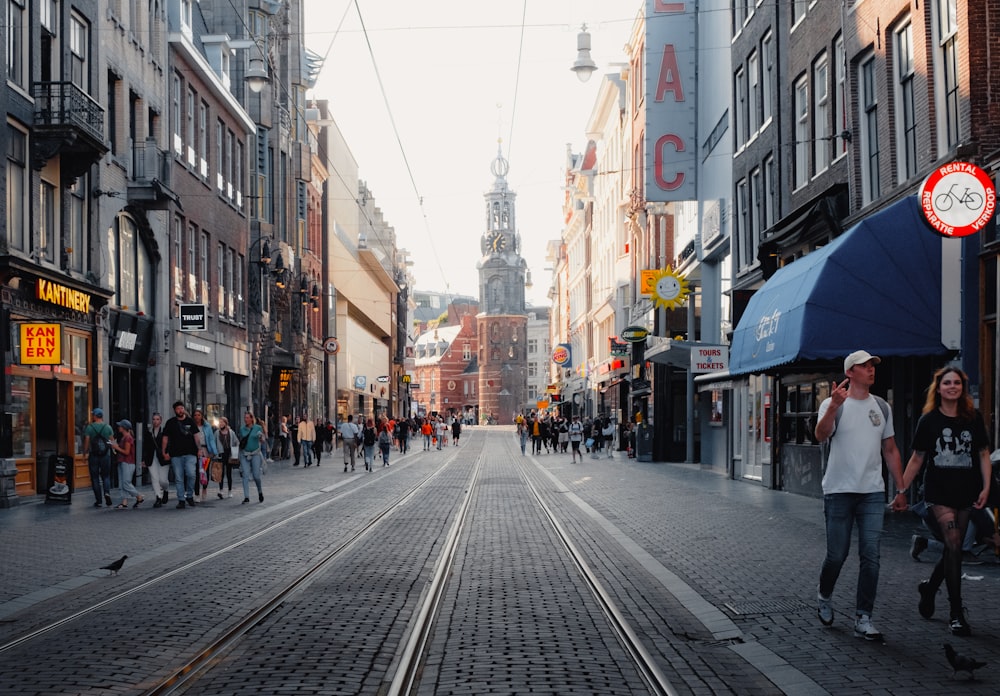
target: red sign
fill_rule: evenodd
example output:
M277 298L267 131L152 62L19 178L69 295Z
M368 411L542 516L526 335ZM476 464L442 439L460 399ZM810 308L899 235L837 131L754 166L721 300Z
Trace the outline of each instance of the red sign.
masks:
M965 237L981 231L992 218L996 209L996 189L989 175L978 166L965 162L952 162L938 168L927 177L920 189L920 203L926 221L936 232L946 237Z

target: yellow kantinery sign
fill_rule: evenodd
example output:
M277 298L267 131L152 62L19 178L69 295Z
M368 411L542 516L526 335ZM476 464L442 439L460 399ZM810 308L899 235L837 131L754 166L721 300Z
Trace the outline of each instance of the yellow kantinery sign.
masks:
M61 354L61 324L23 323L20 326L20 363L35 365L57 365L62 363Z

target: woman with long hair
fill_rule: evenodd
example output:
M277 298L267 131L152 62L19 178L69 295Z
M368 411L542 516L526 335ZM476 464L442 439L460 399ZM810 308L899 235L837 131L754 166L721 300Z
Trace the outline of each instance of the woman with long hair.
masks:
M950 606L950 630L954 635L965 636L972 635L961 597L962 545L973 508L980 509L986 504L990 489L991 473L988 436L982 417L976 410L968 388L968 376L956 367L945 367L936 371L927 392L927 396L914 436L912 453L903 474L903 486L892 506L896 509L905 509L906 491L922 470L925 501L942 534L944 542L943 553L929 580L920 582L918 610L925 619L933 616L935 596L943 578L948 591Z

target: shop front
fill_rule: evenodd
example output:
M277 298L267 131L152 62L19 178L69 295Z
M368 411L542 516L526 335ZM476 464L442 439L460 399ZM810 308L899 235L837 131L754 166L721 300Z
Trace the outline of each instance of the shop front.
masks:
M961 243L935 236L921 220L918 199L911 195L866 218L827 245L777 270L751 298L734 332L731 351L734 468L739 477L758 480L771 487L818 497L825 464L821 449L813 435L815 415L833 380L843 380L843 357L860 348L882 357L873 391L892 403L898 443L903 450L912 431L912 413L918 413L923 390L934 367L955 354L948 347L958 338L947 335L942 323L943 290L941 281L943 245Z
M82 451L84 427L89 423L91 409L100 405L97 390L100 380L97 320L110 295L100 288L55 274L9 256L3 260L0 311L6 331L3 337L4 351L9 363L2 375L3 420L0 424L0 457L12 460L16 466L15 489L17 496L44 494L52 484L52 468L58 456L68 465L71 472L66 482L57 482L75 491L90 486L86 457Z

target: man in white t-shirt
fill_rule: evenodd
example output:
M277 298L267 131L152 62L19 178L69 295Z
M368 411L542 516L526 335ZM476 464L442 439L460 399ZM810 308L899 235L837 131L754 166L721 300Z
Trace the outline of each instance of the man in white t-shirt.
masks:
M347 420L340 424L339 429L343 443L344 465L344 471L348 471L348 464L349 462L351 471L354 471L357 446L357 439L361 429L353 422L353 415L348 415Z
M882 635L871 622L879 575L879 546L885 506L885 494L882 470L883 456L897 488L902 488L902 462L895 440L891 411L885 401L869 393L875 378L875 365L882 361L861 349L847 356L844 363L845 381L831 384L831 395L820 404L815 434L819 442L830 440L827 468L822 481L827 542L826 556L822 566L818 591L818 616L825 626L833 623L831 597L841 569L849 553L853 526L857 522L860 564L857 588L854 633L868 640L882 640Z

